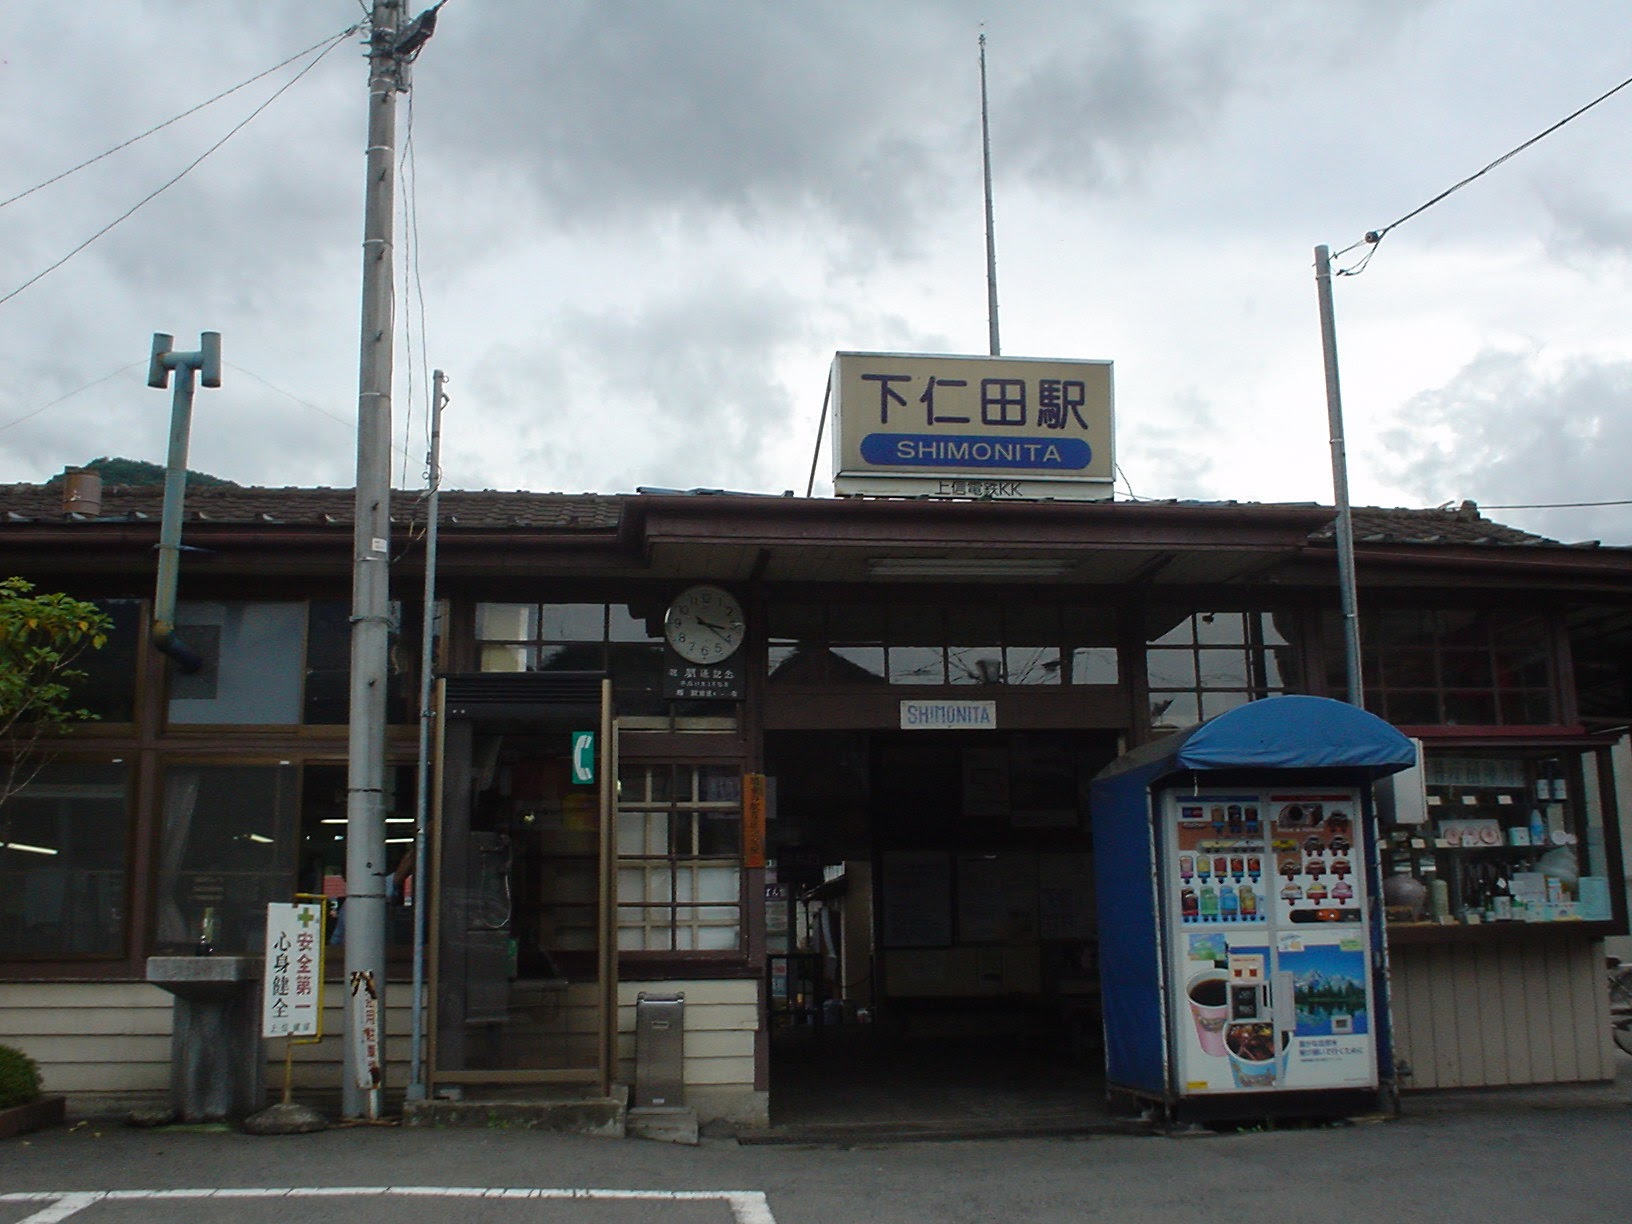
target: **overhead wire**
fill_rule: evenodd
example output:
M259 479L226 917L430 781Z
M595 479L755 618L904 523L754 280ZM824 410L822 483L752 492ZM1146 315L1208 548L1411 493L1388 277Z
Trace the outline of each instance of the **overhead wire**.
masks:
M150 128L86 160L0 202L2 209L101 161L218 102L329 44L344 40L362 27L359 23L338 34L325 39Z
M137 361L122 366L105 375L88 382L21 416L0 425L0 431L4 431L26 422L61 404L85 391L109 381L135 368L149 364L149 358L143 358Z
M4 305L64 265L187 175L269 107L289 89L311 71L357 27L329 40L328 46L309 63L207 149L180 171L53 263L0 297L0 305Z
M1350 268L1336 270L1336 276L1356 276L1365 270L1382 239L1395 228L1414 218L1489 172L1563 127L1632 84L1632 76L1618 84L1540 132L1387 225L1367 232L1361 239L1336 252L1331 258L1337 259L1363 245L1370 247L1365 256Z

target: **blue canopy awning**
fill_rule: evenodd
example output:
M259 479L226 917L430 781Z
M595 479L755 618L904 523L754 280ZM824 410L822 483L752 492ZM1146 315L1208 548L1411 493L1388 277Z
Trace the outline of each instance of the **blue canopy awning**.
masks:
M1146 776L1147 783L1165 775L1195 771L1236 770L1337 769L1379 778L1417 764L1416 745L1385 721L1355 706L1327 698L1289 695L1250 702L1188 729L1169 735L1124 755L1100 773L1097 782L1136 770Z

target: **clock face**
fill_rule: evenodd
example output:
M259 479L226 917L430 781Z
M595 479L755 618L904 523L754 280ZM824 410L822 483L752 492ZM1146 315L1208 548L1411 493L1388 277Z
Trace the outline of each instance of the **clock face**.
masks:
M744 642L746 628L740 604L729 592L715 586L699 585L682 592L669 607L665 619L665 635L668 642L681 657L693 663L706 664L719 663L733 655Z

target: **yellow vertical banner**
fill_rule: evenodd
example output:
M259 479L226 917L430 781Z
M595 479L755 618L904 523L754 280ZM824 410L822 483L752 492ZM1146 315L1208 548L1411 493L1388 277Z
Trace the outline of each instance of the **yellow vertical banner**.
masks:
M765 775L760 773L745 773L743 777L742 798L743 842L743 865L748 868L764 868L766 864L766 802L767 780Z

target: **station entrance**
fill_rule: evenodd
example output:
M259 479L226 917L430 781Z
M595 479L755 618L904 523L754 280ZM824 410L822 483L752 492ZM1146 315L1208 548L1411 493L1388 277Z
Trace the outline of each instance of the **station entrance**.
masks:
M767 732L766 772L777 779L776 817L768 834L776 881L765 887L772 1119L776 1124L981 1116L1103 1110L1096 930L1088 808L1089 781L1118 754L1118 737L1109 731L904 731Z

